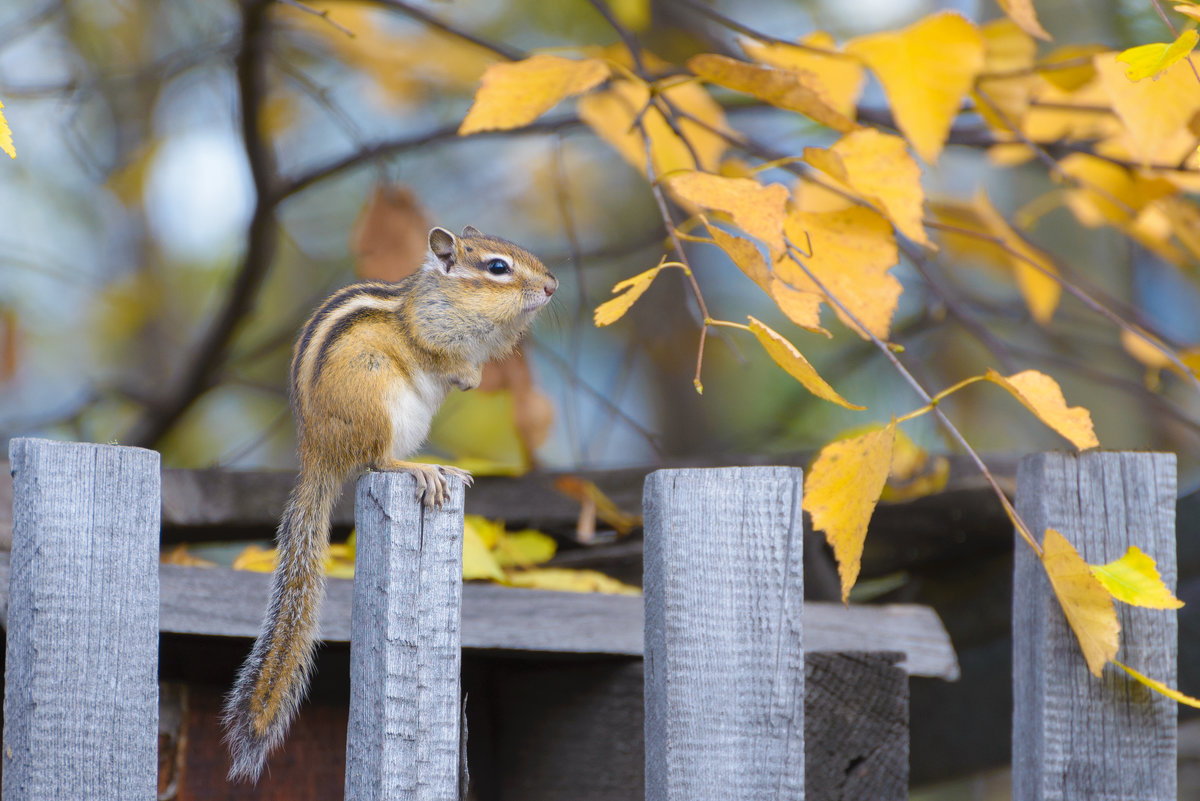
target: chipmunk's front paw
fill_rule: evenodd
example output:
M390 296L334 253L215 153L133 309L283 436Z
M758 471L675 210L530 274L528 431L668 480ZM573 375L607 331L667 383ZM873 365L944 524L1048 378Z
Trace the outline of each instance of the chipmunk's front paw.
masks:
M414 476L417 486L417 498L428 508L441 508L449 498L450 491L448 477L452 475L463 480L466 486L473 484L473 478L469 472L455 467L394 460L390 460L376 467L379 471L406 472Z

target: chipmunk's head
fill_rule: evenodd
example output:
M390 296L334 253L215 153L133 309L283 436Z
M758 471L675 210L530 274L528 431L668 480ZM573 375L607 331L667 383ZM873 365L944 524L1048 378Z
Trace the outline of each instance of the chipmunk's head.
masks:
M463 291L458 298L464 309L482 314L499 323L528 322L536 312L546 305L557 288L558 281L533 254L509 241L484 234L472 226L467 226L458 237L445 228L435 227L429 233L430 254L424 265L424 269L438 272L447 278L461 282Z

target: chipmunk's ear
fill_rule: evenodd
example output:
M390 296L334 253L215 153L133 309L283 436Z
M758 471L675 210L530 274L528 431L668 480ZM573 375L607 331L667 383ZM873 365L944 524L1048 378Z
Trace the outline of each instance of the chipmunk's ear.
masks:
M463 230L461 235L464 237L482 237L483 233L473 226L467 225Z
M456 240L453 234L445 228L435 227L429 232L429 249L435 255L445 271L449 272L456 262L456 255L455 250Z

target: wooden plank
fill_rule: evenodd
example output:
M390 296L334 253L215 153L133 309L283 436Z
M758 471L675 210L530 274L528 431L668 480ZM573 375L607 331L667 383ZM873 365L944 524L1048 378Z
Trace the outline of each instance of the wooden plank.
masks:
M157 678L159 585L157 568L160 519L160 454L142 449L19 438L9 442L14 483L14 532L7 616L7 652L5 672L3 797L10 801L84 798L107 801L155 797L157 780L158 690Z
M896 665L903 655L895 653L844 652L844 653L805 653L805 729L806 801L903 801L908 798L909 756L908 675Z
M1099 680L1091 676L1036 555L1018 541L1014 566L1013 725L1013 796L1024 801L1114 801L1136 798L1142 801L1173 801L1176 797L1176 704L1110 668ZM1165 584L1173 590L1176 584L1174 509L1176 489L1174 454L1128 453L1043 453L1026 458L1018 469L1017 510L1039 538L1047 527L1064 535L1090 564L1099 564L1120 558L1132 544L1154 557ZM1132 668L1172 685L1176 684L1177 625L1175 612L1116 605L1121 624L1122 649L1118 657Z
M357 801L447 801L459 798L462 543L464 489L461 481L453 479L449 498L441 510L429 510L418 501L414 477L398 473L370 473L359 479L356 497L357 565L351 622L351 689L348 727L345 797Z
M504 651L641 656L643 649L643 605L641 597L569 593L520 589L472 582L463 586L462 644L469 651ZM807 602L803 614L807 651L877 650L902 652L907 656L900 666L911 675L955 680L960 673L955 651L937 614L927 606L907 604L843 606L839 603ZM260 625L259 612L267 603L270 575L219 568L201 568L161 565L161 631L170 633L254 638ZM325 642L349 642L352 580L330 579L322 612L321 635ZM9 555L0 551L0 615L7 596Z
M804 693L801 471L793 467L659 470L647 477L644 494L645 538L645 690L646 798L650 801L760 800L804 797Z

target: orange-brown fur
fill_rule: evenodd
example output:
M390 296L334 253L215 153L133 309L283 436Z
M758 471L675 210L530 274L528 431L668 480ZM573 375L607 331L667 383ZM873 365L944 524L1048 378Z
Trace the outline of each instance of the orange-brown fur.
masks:
M358 283L337 292L307 321L292 357L291 403L297 424L300 473L277 532L279 557L264 625L227 700L224 719L232 758L230 778L257 779L268 753L279 744L306 690L315 647L331 509L346 479L367 469L412 471L427 505L440 505L446 494L446 475L470 476L456 469L402 461L422 440L433 411L451 386L469 390L478 384L482 362L509 352L558 284L537 258L515 245L468 228L460 238L436 227L430 234L431 252L422 270L396 284ZM490 254L511 262L512 275L495 277L486 270Z

